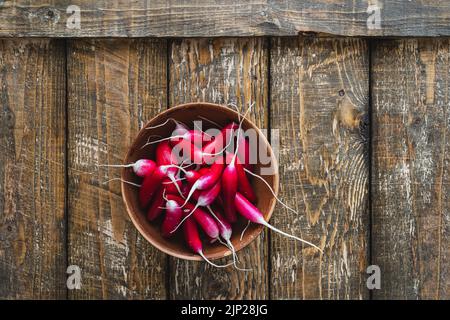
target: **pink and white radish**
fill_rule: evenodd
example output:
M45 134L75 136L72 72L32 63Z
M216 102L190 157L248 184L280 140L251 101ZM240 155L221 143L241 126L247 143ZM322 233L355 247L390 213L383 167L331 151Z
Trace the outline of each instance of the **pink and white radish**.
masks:
M177 226L181 220L183 216L183 212L181 208L178 203L174 200L167 200L165 207L166 207L166 212L165 217L161 226L161 230L162 236L167 238L172 236L174 233L174 231Z
M322 249L310 242L302 239L293 235L286 233L276 228L267 222L264 218L263 214L249 201L243 196L239 193L237 193L235 199L235 203L237 211L245 218L254 223L260 224L267 227L272 230L283 235L294 239L309 245L317 249L321 252L323 252Z

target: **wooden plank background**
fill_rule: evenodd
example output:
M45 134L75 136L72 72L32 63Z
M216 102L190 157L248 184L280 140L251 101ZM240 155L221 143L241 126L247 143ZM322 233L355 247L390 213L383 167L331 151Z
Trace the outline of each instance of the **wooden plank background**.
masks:
M369 168L366 141L360 130L360 126L368 112L368 46L363 40L285 38L274 41L271 54L271 121L273 129L279 129L280 143L279 159L281 196L290 206L298 211L297 216L286 209L278 209L273 216L274 225L293 234L297 234L318 245L324 250L323 254L314 249L273 233L271 242L272 292L273 298L332 299L363 299L368 297L364 274L368 264L369 213L367 200Z
M65 205L66 183L65 178L66 116L65 99L66 93L65 82L65 51L63 42L51 40L0 40L0 101L1 105L0 128L0 263L0 298L22 298L58 299L66 297L66 226Z
M448 40L412 40L384 41L374 46L373 59L373 156L372 204L373 212L373 263L379 265L385 277L384 284L381 290L374 293L376 298L414 299L450 299L450 184L449 159L450 102L449 98L450 50Z
M381 269L382 289L373 292L373 298L445 299L450 297L448 154L450 45L448 39L375 40L355 38L301 37L280 38L152 39L0 39L0 139L3 151L0 158L0 298L117 299L368 299L366 266L376 263ZM119 170L98 165L120 163L137 130L152 116L170 106L190 101L232 102L244 109L251 101L256 103L251 117L260 127L280 130L280 148L281 198L298 211L298 216L277 206L272 221L276 226L319 244L324 250L324 255L268 231L239 254L244 266L253 268L252 272L238 272L232 269L216 270L204 264L169 258L155 249L139 235L127 217L117 181L104 182L119 176ZM82 273L82 290L66 290L66 266L80 265Z
M120 0L113 1L105 0L92 1L84 0L71 1L25 0L0 0L0 37L207 37L230 36L294 36L304 33L320 33L345 36L450 36L450 2L435 0L426 1L380 0L355 1L349 0L334 1L322 0L291 1L269 0L253 0L249 1L229 0L216 1L212 0L192 1L186 0L171 2L159 0L136 1ZM81 23L79 29L72 29L70 24L73 13L70 5L76 5L80 9ZM380 23L374 27L371 19L379 16Z

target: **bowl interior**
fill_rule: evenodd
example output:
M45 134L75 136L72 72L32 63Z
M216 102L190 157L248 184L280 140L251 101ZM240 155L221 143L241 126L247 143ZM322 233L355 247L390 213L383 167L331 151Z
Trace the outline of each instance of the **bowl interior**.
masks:
M164 137L170 136L175 126L171 120L166 125L148 130L146 128L155 126L163 123L171 117L192 127L193 121L198 121L200 116L207 118L223 126L232 121L238 122L238 114L229 108L213 104L203 103L192 103L171 108L150 120L140 132L129 150L124 163L132 163L143 158L154 159L156 144L143 147L148 140L150 135L158 135ZM149 242L162 251L173 256L190 260L202 260L199 256L195 254L186 246L181 230L173 238L167 239L161 236L159 229L161 224L161 219L151 222L146 220L146 212L139 205L137 188L122 182L122 193L129 215L137 229ZM263 182L256 178L251 178L251 183L257 196L257 201L256 205L268 221L272 213L275 205L275 199ZM241 233L248 223L242 217L233 227L232 242L236 250L242 249L258 236L263 227L255 224L250 224L242 240L240 240ZM232 253L225 246L219 243L210 244L203 240L204 254L210 259L222 258ZM276 161L272 149L260 130L252 123L247 120L243 122L243 129L254 128L262 138L258 141L263 141L257 148L265 148L273 163L277 169ZM122 180L141 183L142 179L134 174L131 168L123 168L122 173ZM278 193L278 171L273 175L262 176L274 190ZM204 131L215 126L203 120L202 125ZM259 173L262 165L257 163L254 172Z

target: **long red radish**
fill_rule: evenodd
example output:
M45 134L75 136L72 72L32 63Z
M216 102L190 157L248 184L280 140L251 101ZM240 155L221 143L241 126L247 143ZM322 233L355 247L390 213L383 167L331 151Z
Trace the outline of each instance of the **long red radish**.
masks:
M237 256L236 251L231 241L232 232L232 228L230 223L222 216L218 210L210 208L212 207L210 206L207 207L211 215L217 220L221 238L226 241L223 244L226 246L231 250L233 258L233 263L236 269L243 271L250 271L250 269L243 269L237 266L237 263L239 260Z
M236 167L237 157L242 143L241 138L243 133L241 127L244 117L240 122L237 137L236 139L237 141L236 149L234 154L229 162L227 160L227 165L224 170L222 176L222 190L225 213L230 222L236 222L236 213L234 201L238 188L238 175Z
M211 188L216 185L220 178L222 173L223 167L223 160L218 158L213 165L207 170L205 174L201 175L192 185L191 189L186 197L186 204L190 199L196 190L207 190Z
M270 229L283 235L294 239L300 241L313 247L317 249L321 252L323 252L321 248L307 241L300 238L284 232L276 228L267 222L264 218L263 214L249 201L243 196L239 193L237 193L235 199L235 203L237 211L245 218L252 222L268 227Z
M154 161L147 159L141 159L133 163L132 163L124 165L97 165L100 167L116 167L127 168L131 167L136 175L140 177L144 177L152 174L156 167L156 165Z
M173 182L169 179L164 179L162 182L162 186L164 186L167 194L179 194L179 191L182 186L182 181L178 179L175 183ZM176 186L175 185L175 184L179 186L178 187Z
M218 265L214 263L207 259L203 252L203 248L199 233L197 228L196 221L189 217L184 224L183 229L186 242L189 247L194 252L198 254L208 263L213 266L219 268L226 267L232 264L222 265Z
M173 154L172 149L168 141L164 141L159 143L156 149L156 163L158 166L169 165L178 165L180 162L178 158ZM179 193L181 194L181 190L176 182L176 177L178 170L176 166L168 169L167 175L169 179L173 182Z
M152 221L159 217L163 211L164 210L160 207L164 204L165 200L164 197L165 191L165 187L161 184L156 192L153 197L152 200L149 210L147 212L147 220Z
M168 200L166 203L166 212L165 217L161 226L161 232L163 237L170 237L175 233L171 232L174 230L181 220L183 215L183 212L178 203L174 200Z
M233 223L237 221L236 211L234 201L238 188L238 177L237 173L236 168L233 161L233 164L227 165L223 172L221 181L222 185L223 202L225 214L228 220Z
M216 135L215 139L203 147L203 152L206 154L214 154L218 152L228 145L231 141L231 137L233 137L234 133L234 131L238 128L238 124L234 122L230 123L224 127L222 129L218 135Z
M235 165L238 178L238 192L239 192L245 196L250 202L255 203L256 201L256 195L248 178L245 173L244 168L237 159Z
M187 132L182 135L176 135L172 134L172 136L167 138L169 138L172 145L173 146L174 146L181 142L182 140L187 141L193 144L198 147L202 147L202 146L207 143L212 139L206 134L198 130L188 130Z
M174 165L164 165L156 168L152 175L145 177L141 186L139 190L139 201L142 208L146 208L149 204L155 191L159 188L162 183L164 178L168 177L169 170L175 168L183 171L184 169L178 166ZM171 181L174 182L174 186L179 187L177 182L175 179ZM180 192L181 195L181 189Z
M219 235L219 229L216 223L212 217L206 212L190 203L184 204L188 212L185 216L174 229L172 232L176 231L188 218L192 215L197 222L208 236L212 238L217 238ZM173 200L178 203L182 203L185 201L181 197L174 195L166 195L167 200Z
M167 171L163 170L163 166L159 166L153 173L153 174L145 177L141 186L139 190L139 201L142 208L146 208L149 204L155 192L160 186L163 180L167 176Z
M251 163L252 159L251 158L251 153L249 141L245 137L241 136L239 142L238 142L241 147L237 150L238 157L244 168L251 171L253 170L253 163Z

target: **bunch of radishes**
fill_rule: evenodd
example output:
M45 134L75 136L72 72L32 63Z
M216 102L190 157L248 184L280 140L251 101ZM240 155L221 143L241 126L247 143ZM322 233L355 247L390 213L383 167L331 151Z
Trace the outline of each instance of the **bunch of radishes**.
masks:
M229 248L233 254L233 262L236 267L236 256L231 239L232 232L239 215L250 222L261 224L287 236L302 241L319 249L315 245L294 236L285 233L273 227L265 220L263 215L255 205L257 198L249 179L250 175L261 179L270 188L263 178L252 172L253 166L250 162L250 142L245 136L241 127L245 115L239 123L231 122L222 128L214 137L198 129L191 128L174 119L170 119L157 127L173 122L176 126L171 136L148 142L145 146L149 144L157 144L154 159L142 159L124 166L132 167L136 175L143 178L139 190L139 205L146 211L148 220L152 222L163 215L161 229L162 236L170 238L182 228L187 246L213 266L220 267L207 259L203 252L202 238L210 242L218 241ZM200 236L199 229L205 236Z

